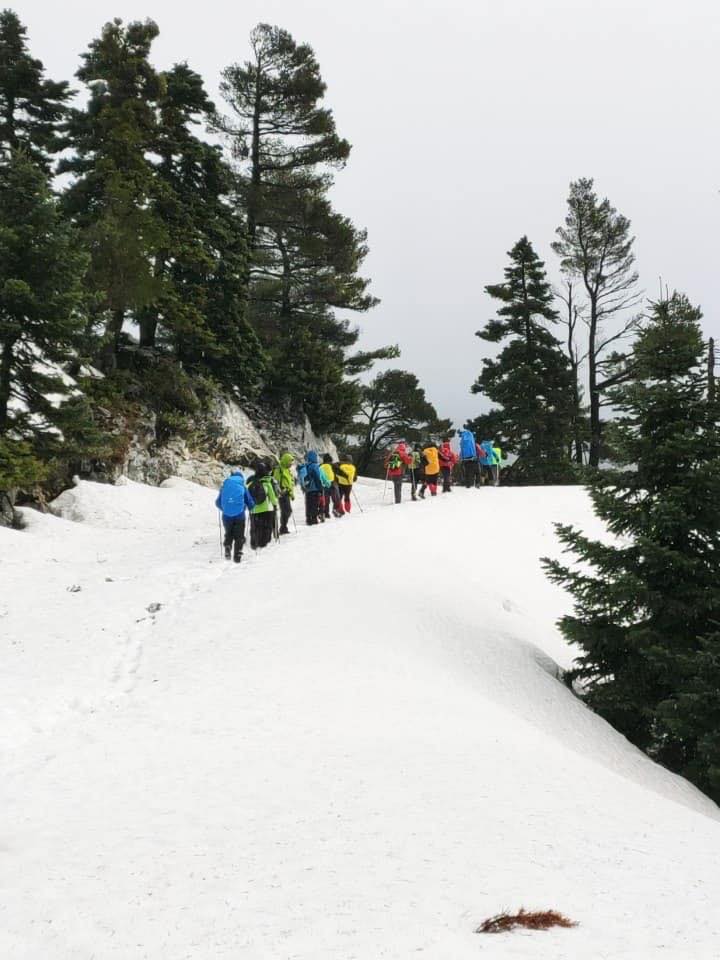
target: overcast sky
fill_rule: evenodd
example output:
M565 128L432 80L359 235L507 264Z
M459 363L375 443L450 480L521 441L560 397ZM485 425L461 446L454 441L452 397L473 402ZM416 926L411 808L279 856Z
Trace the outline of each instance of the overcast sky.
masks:
M29 28L31 49L55 79L71 78L81 53L110 18L155 19L162 30L154 52L159 69L184 59L203 76L214 97L221 68L246 57L248 32L260 20L280 25L315 48L340 133L354 145L348 167L336 177L335 206L369 231L370 252L365 269L382 304L361 320L363 348L398 341L403 353L397 364L416 373L441 414L461 423L482 410L483 400L468 393L488 346L472 335L493 312L483 285L501 280L507 250L526 232L556 279L558 267L549 246L564 215L568 182L582 176L595 177L597 189L633 222L642 287L656 296L660 277L704 307L706 332L720 335L717 237L720 214L720 127L718 123L720 4L715 0L254 0L188 2L184 0L20 0L12 5Z

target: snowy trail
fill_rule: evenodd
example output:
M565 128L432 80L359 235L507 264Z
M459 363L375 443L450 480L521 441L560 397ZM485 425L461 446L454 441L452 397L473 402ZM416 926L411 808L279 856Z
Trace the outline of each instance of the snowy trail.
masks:
M555 549L551 522L562 518L599 532L583 493L575 489L455 491L451 496L397 508L380 504L381 484L359 487L367 512L294 535L237 568L218 561L211 492L175 480L166 488L81 486L68 497L82 523L37 516L26 534L0 530L0 623L6 660L0 693L8 711L2 789L0 955L27 960L278 958L509 958L714 958L720 955L720 933L712 919L720 888L718 810L685 782L654 766L577 701L551 674L572 657L553 625L567 601L543 576L536 558ZM580 922L577 930L480 938L472 930L486 915L520 906L559 909Z

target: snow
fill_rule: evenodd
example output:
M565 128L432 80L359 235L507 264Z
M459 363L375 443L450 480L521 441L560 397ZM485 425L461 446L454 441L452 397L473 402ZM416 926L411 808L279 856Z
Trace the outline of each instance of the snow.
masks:
M601 535L584 492L575 488L453 490L453 494L398 507L382 501L382 484L363 480L356 489L366 511L314 528L300 530L238 566L221 561L213 491L176 479L156 488L129 482L113 487L80 482L55 503L62 517L25 512L27 531L0 530L1 725L0 956L20 960L222 960L241 957L316 960L407 958L660 958L707 960L720 956L720 932L714 920L720 889L719 809L687 783L651 763L578 701L555 676L573 657L554 626L569 601L539 568L538 556L558 552L552 522L570 521ZM559 910L580 923L572 930L481 936L473 929L491 913L520 907Z

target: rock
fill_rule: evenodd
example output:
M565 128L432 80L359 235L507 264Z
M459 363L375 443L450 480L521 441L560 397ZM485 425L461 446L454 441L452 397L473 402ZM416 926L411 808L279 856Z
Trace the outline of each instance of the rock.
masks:
M68 590L66 591L73 593L81 592L82 588L80 585L74 584L66 589Z
M154 602L149 604L146 609L150 614L154 614L158 612L162 608L162 604L158 602Z

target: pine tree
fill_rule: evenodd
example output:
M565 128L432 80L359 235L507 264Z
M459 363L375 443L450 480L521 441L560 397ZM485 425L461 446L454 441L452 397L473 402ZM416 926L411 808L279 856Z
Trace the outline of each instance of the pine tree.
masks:
M247 214L250 251L249 278L249 317L271 359L266 395L275 402L290 402L307 411L317 429L341 429L352 416L358 400L357 386L346 381L347 366L354 363L346 352L357 342L358 332L335 311L365 312L378 302L367 293L368 281L358 275L367 251L365 233L333 210L327 196L332 183L329 168L343 166L350 152L349 144L338 137L331 111L321 106L325 85L311 47L297 44L287 32L262 23L251 34L252 61L225 69L221 89L234 114L235 120L218 120L218 126L231 136L234 155L240 159L240 196Z
M156 347L157 333L186 368L202 373L210 373L227 387L238 387L246 397L254 394L265 371L266 357L255 333L247 321L247 249L244 223L232 201L236 181L219 148L200 139L193 129L208 123L214 108L205 91L201 77L185 64L178 64L162 76L164 89L159 101L157 152L160 157L155 211L164 228L164 247L154 254L154 276L163 282L161 296L140 311L140 346Z
M553 293L547 281L544 266L527 237L522 237L509 253L511 263L505 270L505 282L485 287L487 294L501 303L495 319L490 320L477 336L491 343L506 343L497 358L483 360L483 370L472 388L472 393L481 393L500 406L472 423L483 435L495 437L507 452L516 456L512 473L526 483L564 482L573 477L567 453L571 442L574 405L570 364L559 343L545 326L556 321L557 313L553 306Z
M572 527L558 527L561 541L584 565L576 570L555 561L544 561L551 578L572 591L576 611L559 622L564 636L583 650L573 675L584 682L588 702L630 739L660 761L718 794L717 690L718 623L720 615L720 449L716 406L708 404L703 366L704 347L699 326L700 313L683 295L675 294L667 300L653 304L649 322L636 341L629 366L633 377L610 394L619 416L610 433L617 467L592 475L590 492L595 511L618 541L594 542Z
M65 119L71 92L67 82L58 82L45 78L42 62L30 56L27 45L27 29L12 10L6 9L0 12L0 150L6 162L12 151L22 148L26 154L46 172L50 171L51 157L64 147L61 125Z
M13 151L0 168L0 459L0 488L26 485L42 478L45 472L43 461L58 453L66 427L72 429L78 405L67 403L71 388L60 364L68 360L82 333L83 275L87 262L72 230L62 219L45 174L24 151Z
M630 221L616 211L607 198L598 200L592 179L582 178L571 183L565 225L556 230L559 240L552 245L556 254L561 257L561 267L568 277L578 279L584 288L588 303L588 343L587 358L590 425L589 464L593 469L599 466L602 450L602 433L601 410L604 395L626 375L624 365L617 366L615 353L606 353L609 347L620 342L636 328L638 320L635 316L623 317L617 330L612 331L607 328L615 319L638 305L640 298L636 290L638 275L634 268L633 238L630 232Z
M150 48L159 31L154 22L130 23L125 29L118 18L104 27L100 38L93 41L76 76L90 87L90 97L86 109L72 112L68 129L74 155L60 164L58 170L75 175L65 195L66 209L80 229L92 256L88 282L96 300L98 314L105 319L103 359L107 368L115 365L124 324L129 314L135 316L162 294L162 279L155 274L152 257L167 244L166 230L154 207L160 185L151 156L157 145L157 103L163 92L163 80L149 62Z
M451 432L452 425L450 420L441 420L432 404L428 401L416 375L403 370L391 369L378 374L371 382L360 388L361 397L359 415L347 433L358 439L356 460L359 470L366 471L380 449L401 440L410 441L421 441L432 435L446 435Z

